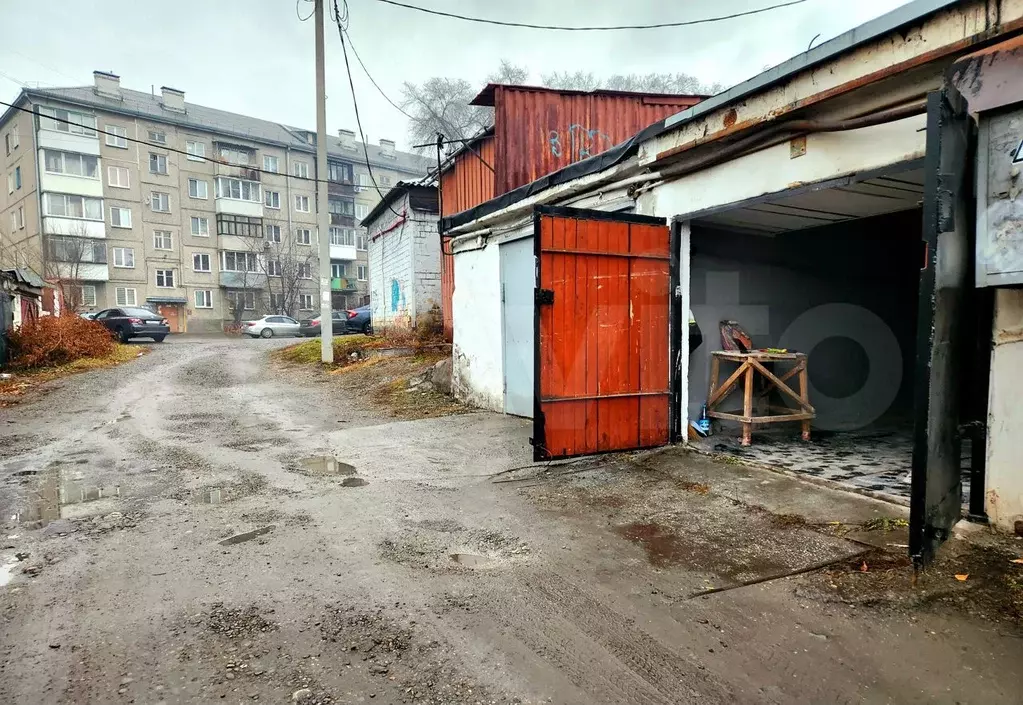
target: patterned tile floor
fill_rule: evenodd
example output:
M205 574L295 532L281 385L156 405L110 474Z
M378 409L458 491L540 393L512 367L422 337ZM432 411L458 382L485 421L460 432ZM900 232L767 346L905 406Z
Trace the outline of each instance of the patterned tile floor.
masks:
M910 496L910 474L912 447L912 427L881 427L848 432L814 431L808 444L802 441L797 433L788 429L754 431L752 446L741 447L737 430L725 429L715 435L697 442L702 448L789 470L794 472L828 479L851 488L864 489L890 496L899 503L907 504ZM970 453L969 441L963 441L963 505L968 501Z

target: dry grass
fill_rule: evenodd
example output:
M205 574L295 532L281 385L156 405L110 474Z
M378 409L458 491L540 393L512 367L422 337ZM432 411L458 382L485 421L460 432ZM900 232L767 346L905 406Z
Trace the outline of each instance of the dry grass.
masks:
M115 344L110 352L100 357L83 357L67 363L50 367L39 368L15 374L9 379L0 379L0 407L10 406L23 401L25 396L31 392L40 391L42 386L49 382L83 372L116 366L133 360L151 351L149 347L136 345Z

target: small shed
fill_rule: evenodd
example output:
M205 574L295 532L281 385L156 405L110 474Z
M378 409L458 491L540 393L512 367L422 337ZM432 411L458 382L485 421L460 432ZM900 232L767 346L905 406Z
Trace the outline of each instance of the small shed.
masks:
M414 327L430 312L441 305L441 243L438 231L438 200L436 187L407 182L398 182L361 222L367 230L369 240L368 249L370 305L374 327L378 329L389 327Z

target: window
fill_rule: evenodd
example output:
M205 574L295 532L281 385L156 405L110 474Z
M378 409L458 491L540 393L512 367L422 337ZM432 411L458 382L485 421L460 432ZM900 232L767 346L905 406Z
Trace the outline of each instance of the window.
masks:
M155 283L158 288L174 288L174 269L155 269Z
M205 308L207 309L212 308L212 294L211 290L196 290L194 293L194 302L195 308Z
M136 292L135 288L117 287L115 289L115 305L120 306L132 306L136 305Z
M154 153L149 153L149 169L151 173L156 174L165 175L168 173L167 168L167 156L162 154Z
M313 296L310 294L299 294L299 305L301 310L313 310Z
M108 185L115 188L129 188L129 171L127 167L108 166Z
M350 199L345 199L328 197L328 212L332 214L352 216L355 212L355 208L354 201Z
M7 183L8 193L11 194L14 192L14 177L13 172L7 175Z
M21 172L20 166L16 166L14 174L15 178L15 190L21 189L22 185Z
M283 293L270 293L269 297L271 310L279 312L285 310L285 297Z
M293 163L293 175L300 178L309 178L309 167L308 163L301 161L297 161Z
M211 272L210 259L210 255L205 253L193 253L193 270L196 272Z
M347 265L343 263L331 263L331 278L341 278L347 276Z
M331 245L344 246L355 246L355 230L347 228L330 227L329 232Z
M102 199L66 194L45 193L43 199L44 215L62 217L78 218L101 221L103 220L103 210Z
M367 274L368 266L361 264L357 266L357 279L360 281L367 281Z
M12 149L12 140L11 135L12 134L8 133L4 135L5 149L6 154L10 156Z
M94 179L98 179L99 158L95 156L44 149L44 162L46 172L51 173L79 176ZM16 182L20 185L20 166L16 170Z
M281 276L282 269L280 261L276 260L267 260L267 272L268 276L274 276L278 277Z
M254 217L223 214L217 216L217 229L219 235L231 235L245 237L262 237L262 219Z
M154 248L160 250L169 250L173 249L172 242L172 235L170 231L162 230L154 230Z
M202 199L208 199L208 183L204 180L190 178L188 181L189 195L191 198Z
M20 139L18 125L16 122L12 124L11 139L11 146L12 150L17 149L20 145Z
M223 251L221 254L221 271L250 272L258 272L258 262L256 254L251 252L229 251Z
M17 229L17 218L16 214L13 210L10 214L11 230Z
M352 164L348 163L328 161L328 181L344 183L352 183L353 179L353 169Z
M96 133L97 120L95 116L73 111L41 106L37 109L40 116L40 128L50 130L93 137Z
M123 268L134 268L134 248L113 247L113 263L114 267Z
M105 264L107 260L106 245L104 241L77 237L48 236L46 240L47 254L53 261L76 263L84 262Z
M268 172L279 173L279 161L277 156L268 155L264 155L263 160L263 170Z
M107 124L105 129L106 135L106 145L113 147L127 149L128 145L127 138L127 129L119 126Z
M158 192L151 192L151 209L155 212L170 212L170 196L168 193Z
M203 162L206 154L205 147L205 143L194 141L186 141L186 152L188 160L193 161Z
M192 235L202 237L209 237L209 220L205 217L191 216L191 231Z
M298 277L304 279L312 279L312 271L310 263L304 263L297 266Z
M18 211L17 209L16 225L18 229L24 229L25 225L24 208L23 206L19 206Z
M389 186L391 183L391 179L389 176L385 175L381 175L380 180L380 185L384 185Z
M74 288L78 295L78 299L84 307L95 307L97 299L96 296L96 287L93 285L82 285Z
M251 160L251 150L243 148L220 145L218 151L219 156L221 160L233 165L248 166Z
M112 227L125 228L131 228L132 226L131 210L128 208L110 206L110 221Z
M280 243L282 239L281 236L281 227L278 225L265 225L266 234L266 238L269 242Z
M309 203L309 197L302 195L295 195L295 210L299 212L310 212Z
M306 245L311 245L311 230L307 228L300 228L296 230L296 240L297 244Z
M358 250L367 250L367 233L360 231L356 233L356 246Z
M151 142L161 144L167 144L166 134L164 131L156 130L148 130L148 140Z
M229 291L226 295L232 310L237 310L241 309L250 310L255 309L255 293L250 291Z
M273 191L264 191L264 203L267 208L280 209L280 193Z
M257 202L261 202L260 186L259 182L223 177L216 178L216 197Z
M361 221L363 219L367 216L369 211L369 207L365 205L361 204L355 204L355 215L356 219Z

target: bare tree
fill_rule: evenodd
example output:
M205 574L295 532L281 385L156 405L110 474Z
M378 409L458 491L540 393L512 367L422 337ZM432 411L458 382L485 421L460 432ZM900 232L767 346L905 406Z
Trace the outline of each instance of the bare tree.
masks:
M263 221L263 238L249 238L249 252L256 254L257 272L245 272L242 284L246 290L259 289L255 305L259 311L265 314L281 314L295 316L300 306L300 295L306 292L310 280L315 281L317 274L317 261L314 248L307 246L298 246L295 233L289 230L286 223L272 217L265 217ZM232 312L236 324L240 322L245 310L235 305Z
M493 109L485 106L473 106L469 104L481 89L463 79L434 77L421 84L405 82L402 88L404 109L413 116L408 134L414 144L433 143L438 132L450 139L467 139L493 124ZM487 83L525 84L530 74L527 68L502 60L497 70L488 76Z
M703 83L696 77L682 72L677 73L617 74L606 77L597 77L591 72L565 72L554 71L540 75L542 84L547 87L561 89L590 91L599 89L671 94L704 95L714 95L724 88L720 83Z
M89 264L105 264L107 260L105 242L88 237L87 227L81 223L76 223L70 227L65 234L46 234L45 278L56 286L60 299L62 312L78 313L84 308L84 272Z

